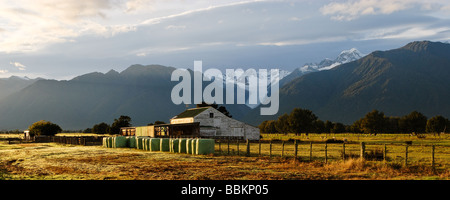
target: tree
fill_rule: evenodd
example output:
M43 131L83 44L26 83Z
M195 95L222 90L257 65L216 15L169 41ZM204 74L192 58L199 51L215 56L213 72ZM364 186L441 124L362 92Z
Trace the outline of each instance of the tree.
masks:
M325 123L321 120L317 120L313 122L314 129L313 132L318 133L324 133L325 131Z
M268 133L277 133L276 125L276 121L275 120L272 120L268 121L265 127L265 129L267 132Z
M95 125L94 125L92 129L92 133L97 134L105 134L109 133L110 127L109 125L103 122Z
M257 127L260 129L260 133L268 133L266 129L266 126L268 122L268 120L264 121Z
M426 126L426 132L430 133L434 133L449 132L449 126L448 128L449 120L439 115L437 116L433 117L428 120Z
M289 116L288 114L284 114L280 116L279 117L275 123L275 127L278 133L281 133L286 134L290 131L289 122Z
M422 113L415 111L414 111L409 114L402 117L399 121L399 129L404 132L409 133L414 132L418 133L422 133L426 131L425 130L427 122L427 117L422 114Z
M227 116L228 117L232 118L232 116L226 108L227 107L221 106L216 105L218 104L208 104L204 102L200 103L202 104L197 104L196 106L197 108L204 107L208 107L210 106L216 109L220 112Z
M289 125L291 131L297 134L302 133L300 132L308 133L314 131L314 122L318 119L317 116L312 113L312 111L305 109L298 108L294 108L292 112L290 113L288 121Z
M128 116L121 115L119 118L120 119L115 119L110 128L110 134L120 134L120 128L123 127L130 127L131 125L131 118Z
M34 136L37 135L37 136L41 135L52 136L62 131L61 127L58 125L50 122L48 121L42 120L34 123L29 127L30 135Z
M87 129L83 130L83 133L92 133L92 128L85 128Z
M334 123L332 130L331 128L331 133L344 133L346 130L345 125L341 123Z
M332 122L327 120L324 124L324 133L331 133L331 130L334 126Z
M398 133L400 132L399 123L400 118L398 117L390 117L388 118L387 119L387 124L388 122L386 129L387 129L386 132L391 133Z
M350 132L355 133L361 133L363 132L361 126L363 119L362 117L361 119L360 119L356 121L351 125L349 129L350 129Z
M365 116L361 121L360 127L363 132L366 133L380 133L385 131L386 123L387 125L387 120L383 112L379 112L378 110L373 110L365 115Z

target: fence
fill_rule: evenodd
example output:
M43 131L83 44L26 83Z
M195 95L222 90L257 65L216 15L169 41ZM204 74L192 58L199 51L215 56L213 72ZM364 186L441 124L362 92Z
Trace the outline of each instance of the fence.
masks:
M364 142L358 143L335 143L317 142L285 141L255 141L223 140L216 140L216 152L221 155L258 156L277 157L288 158L305 161L321 161L326 163L332 161L343 161L349 159L362 159L371 161L394 162L406 165L421 163L429 163L433 168L439 165L444 168L448 168L450 161L450 153L447 146L429 145L414 145L410 143L393 143L389 144L371 143Z
M102 145L102 138L104 137L96 136L46 136L44 137L36 137L34 138L34 142L41 142L43 143L48 142L52 142L64 144L81 145L85 146Z

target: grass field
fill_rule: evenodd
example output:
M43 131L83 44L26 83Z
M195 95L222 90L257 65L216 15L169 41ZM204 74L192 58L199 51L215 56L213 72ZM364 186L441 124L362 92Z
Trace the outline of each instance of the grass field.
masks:
M0 134L0 179L11 180L47 179L68 180L184 180L240 180L266 180L275 179L288 180L292 179L303 180L366 179L373 180L446 179L450 179L449 165L450 161L450 151L448 134L437 137L431 135L420 139L403 135L352 136L346 135L314 135L310 134L306 136L281 136L270 135L279 139L288 139L295 137L303 142L299 146L300 161L296 162L292 159L294 146L290 143L286 143L284 157L281 157L281 146L274 144L272 158L268 154L268 142L261 145L262 156L258 157L259 143L251 143L251 157L242 156L247 146L242 142L239 147L241 156L237 156L237 144L230 144L230 149L234 149L234 154L227 155L226 146L223 142L220 147L216 143L216 153L212 155L190 155L175 153L151 152L127 148L121 149L104 148L99 146L85 146L63 145L52 143L35 143L9 144L3 139L7 136ZM346 153L359 153L359 141L368 141L367 150L380 147L387 141L389 162L377 161L362 161L357 158L350 158L344 161L341 158L342 144L327 144L328 163L324 162L324 143L319 143L327 139L323 137L346 138L350 143L346 145ZM436 144L436 156L437 170L433 170L430 164L430 148L431 144ZM407 166L403 165L404 148L403 141L414 141L409 148L409 161ZM313 150L313 160L309 161L309 141L314 141ZM270 139L265 134L263 139Z

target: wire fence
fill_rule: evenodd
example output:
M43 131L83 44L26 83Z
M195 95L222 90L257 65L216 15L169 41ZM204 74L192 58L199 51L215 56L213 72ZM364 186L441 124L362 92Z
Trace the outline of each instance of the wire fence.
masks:
M404 165L428 164L434 167L438 167L448 169L450 162L450 147L442 145L420 145L404 143L402 144L386 144L362 142L358 143L338 143L316 142L286 141L273 140L265 141L250 141L228 140L216 140L215 150L218 155L233 155L257 157L280 157L288 159L295 159L301 161L318 161L325 162L344 161L348 159L362 159L370 161L391 162L400 163Z

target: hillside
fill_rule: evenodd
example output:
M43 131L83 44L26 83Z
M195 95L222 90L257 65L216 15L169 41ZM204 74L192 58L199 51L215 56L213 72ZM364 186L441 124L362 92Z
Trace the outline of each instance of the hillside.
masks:
M402 116L414 110L424 113L428 117L439 115L450 117L450 70L450 44L435 42L424 41L422 42L412 42L401 48L385 51L376 51L356 61L341 65L330 70L311 73L293 80L280 89L280 108L278 115L290 112L293 108L298 107L309 109L318 115L320 119L341 122L350 124L372 110L377 109L390 116ZM258 124L264 120L277 118L277 116L259 116L257 112L252 111L245 119L252 124Z
M0 100L14 93L19 91L28 86L32 84L38 80L42 80L40 79L42 78L30 79L26 77L23 78L15 76L12 76L8 78L0 78Z

